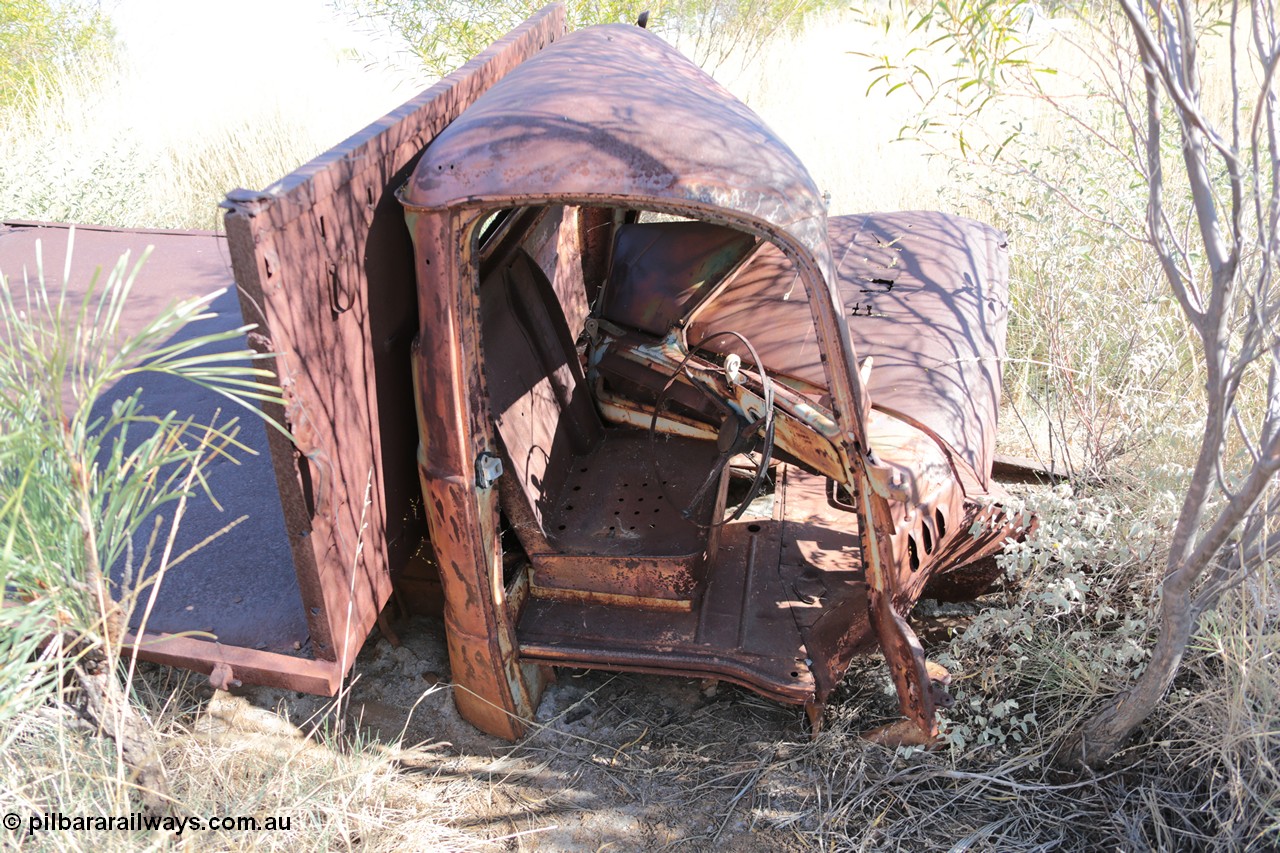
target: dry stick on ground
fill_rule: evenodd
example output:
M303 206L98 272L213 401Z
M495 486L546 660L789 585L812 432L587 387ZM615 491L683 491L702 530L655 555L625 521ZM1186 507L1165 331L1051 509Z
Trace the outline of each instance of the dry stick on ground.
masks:
M1280 215L1280 163L1273 84L1280 51L1272 2L1257 0L1250 8L1254 50L1241 58L1237 43L1239 1L1231 5L1232 123L1229 140L1217 131L1201 107L1194 13L1187 0L1168 6L1157 0L1140 9L1137 0L1119 0L1137 42L1146 89L1145 127L1134 121L1130 129L1146 156L1149 237L1167 280L1204 354L1207 411L1205 429L1189 486L1173 535L1162 587L1159 634L1149 663L1133 687L1111 700L1064 744L1063 758L1097 767L1113 756L1154 709L1172 683L1201 613L1212 608L1227 585L1240 581L1269 558L1267 535L1274 526L1276 499L1259 503L1280 466L1280 340L1275 331L1280 298L1273 289L1276 226ZM1176 229L1166 208L1162 163L1162 96L1171 100L1206 276L1173 234ZM1237 408L1240 388L1256 361L1267 359L1266 403L1253 417L1256 433L1249 435L1250 417ZM1251 130L1242 151L1240 63L1252 56L1261 81ZM1226 472L1230 439L1248 450L1251 464L1233 483ZM1226 174L1229 197L1220 196L1213 175ZM1256 222L1245 222L1246 203L1256 209Z

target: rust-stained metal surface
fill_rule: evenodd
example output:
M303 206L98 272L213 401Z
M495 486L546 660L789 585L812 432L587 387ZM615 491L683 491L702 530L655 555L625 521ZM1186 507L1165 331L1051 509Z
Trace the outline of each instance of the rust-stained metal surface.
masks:
M831 247L836 260L837 286L857 358L874 358L867 390L876 407L907 416L937 434L986 481L993 459L1008 306L1007 281L1008 254L1004 236L985 224L940 213L916 211L834 217L829 224ZM693 340L724 327L747 333L768 368L824 388L826 382L819 348L794 265L776 248L766 245L722 295L697 317L688 334ZM730 342L711 342L710 349L721 349Z
M425 514L414 470L418 439L412 409L411 345L418 328L412 252L393 193L411 172L424 146L495 81L552 40L563 28L561 13L554 10L536 17L413 100L260 193L236 191L228 195L227 234L245 316L263 327L250 341L262 351L279 353L274 363L288 403L274 413L291 430L294 441L270 435L271 453L314 656L335 663L329 690L335 689L391 593L393 577L430 563Z
M808 709L813 722L854 654L878 648L886 654L904 712L926 738L936 733L935 704L940 695L906 615L926 587L940 595L974 593L992 579L986 559L1023 528L990 504L1001 496L989 477L1004 339L1006 262L1001 236L984 225L936 213L827 218L811 180L794 156L750 111L658 39L635 28L606 25L570 34L504 78L435 140L401 194L417 255L419 286L418 419L424 442L418 463L448 598L466 603L446 616L461 661L459 708L477 725L506 737L520 734L542 680L529 663L593 666L725 678ZM782 456L768 513L721 524L732 485L727 456L766 437ZM759 358L745 360L748 347L698 340L724 331L755 342ZM504 561L498 531L505 522L519 541L517 556ZM635 209L677 215L682 221L635 222ZM714 506L673 495L713 486Z
M712 218L732 214L795 237L814 257L825 254L825 204L800 160L758 116L661 38L635 26L606 25L570 32L551 49L516 70L433 142L430 168L419 170L405 190L404 201L413 207L438 208L471 202L494 206L513 196L575 199L626 198L642 204L704 210Z

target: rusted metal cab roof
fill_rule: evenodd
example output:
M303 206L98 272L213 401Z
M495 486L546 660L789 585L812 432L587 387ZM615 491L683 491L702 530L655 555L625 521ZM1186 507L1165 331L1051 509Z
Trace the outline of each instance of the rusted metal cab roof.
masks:
M760 117L678 51L648 31L635 26L605 25L572 32L518 67L486 93L433 141L401 198L409 207L430 208L464 205L495 206L541 199L603 202L679 212L745 228L802 248L828 270L826 214L822 197L802 162Z
M489 209L545 203L572 203L673 213L750 232L773 242L792 263L805 287L825 353L832 412L841 429L864 441L862 418L868 408L836 285L825 203L802 161L759 116L672 46L643 28L626 25L601 25L569 33L516 68L484 94L432 141L399 197L409 212L470 208Z

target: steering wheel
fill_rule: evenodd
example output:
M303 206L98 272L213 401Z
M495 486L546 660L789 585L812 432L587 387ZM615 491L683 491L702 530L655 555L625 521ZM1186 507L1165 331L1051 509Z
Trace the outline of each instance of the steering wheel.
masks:
M718 456L712 468L682 511L683 517L701 527L717 527L740 518L760 491L771 461L774 442L774 403L773 386L755 349L746 337L736 331L724 331L707 335L690 348L657 396L649 427L649 441L652 463L658 482L662 482L656 445L656 424L669 393L695 351L706 342L720 336L730 335L738 339L747 349L760 376L763 394L764 412L754 418L731 407L724 400L686 373L693 386L724 415L717 438ZM713 495L725 468L733 456L758 448L760 452L750 488L731 515L708 525L698 524L694 519L697 511L709 496ZM726 380L732 385L735 381L730 370L725 368Z

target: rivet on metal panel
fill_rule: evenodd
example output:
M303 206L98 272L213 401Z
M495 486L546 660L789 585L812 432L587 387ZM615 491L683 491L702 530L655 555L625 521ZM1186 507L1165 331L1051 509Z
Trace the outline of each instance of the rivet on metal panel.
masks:
M489 489L503 473L503 465L500 457L490 451L483 451L475 459L475 474L477 487L481 489Z

